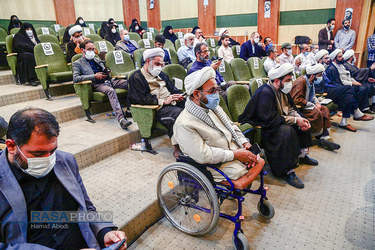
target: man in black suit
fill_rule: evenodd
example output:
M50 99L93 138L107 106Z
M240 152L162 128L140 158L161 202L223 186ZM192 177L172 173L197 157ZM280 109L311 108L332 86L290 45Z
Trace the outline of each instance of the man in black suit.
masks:
M334 42L333 30L335 26L335 19L332 18L327 21L327 26L319 31L318 40L319 38L319 49L325 49L329 51L331 53L332 50L333 52Z
M266 53L262 47L258 45L259 41L260 41L260 37L259 33L255 32L253 32L250 37L250 40L249 40L243 44L242 44L240 53L240 57L246 61L251 57L257 57L262 58L260 57L266 56Z

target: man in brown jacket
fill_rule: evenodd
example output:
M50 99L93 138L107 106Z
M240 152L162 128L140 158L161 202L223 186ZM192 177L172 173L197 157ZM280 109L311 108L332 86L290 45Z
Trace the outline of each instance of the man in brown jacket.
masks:
M299 77L293 82L293 86L291 91L291 95L293 98L296 105L301 107L300 110L303 114L309 121L311 125L310 131L312 135L318 139L318 145L326 149L331 151L339 149L341 146L329 140L329 128L331 127L330 120L330 113L327 107L321 105L319 101L315 95L315 88L314 84L319 84L322 80L322 73L325 69L322 64L317 64L312 66L308 66L306 69L306 74Z
M319 31L318 40L319 38L319 49L325 49L331 52L334 48L334 41L333 30L335 26L335 19L332 18L327 21L327 26Z

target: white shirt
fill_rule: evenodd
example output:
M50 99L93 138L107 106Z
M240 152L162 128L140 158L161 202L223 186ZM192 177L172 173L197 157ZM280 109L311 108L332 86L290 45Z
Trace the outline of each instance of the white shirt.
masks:
M278 67L276 66L281 65L274 60L269 57L268 56L264 63L264 68L267 74L268 74L269 71L273 68Z

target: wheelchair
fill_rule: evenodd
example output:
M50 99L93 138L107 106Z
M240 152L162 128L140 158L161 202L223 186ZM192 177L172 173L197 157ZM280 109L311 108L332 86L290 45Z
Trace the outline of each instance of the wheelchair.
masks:
M261 216L267 219L271 219L274 215L275 211L272 205L268 200L266 194L268 188L264 186L264 182L263 177L268 173L263 170L263 165L258 164L254 167L249 169L249 174L252 170L251 177L246 184L247 188L242 189L236 188L232 180L224 173L219 169L219 165L206 165L198 164L190 158L185 156L179 156L178 162L167 165L159 176L157 184L157 194L160 206L169 222L177 229L187 234L194 236L202 236L209 233L216 227L219 217L225 218L235 223L235 228L232 237L232 242L235 249L250 249L248 241L244 235L241 226L241 222L245 219L242 215L242 203L244 200L244 196L248 193L260 195L260 199L257 208ZM224 200L229 198L237 200L238 208L237 212L234 216L222 213L220 213L220 207ZM220 183L214 182L212 175L208 168L218 172L227 180ZM260 176L260 184L259 188L255 190L251 190L251 184L257 176Z

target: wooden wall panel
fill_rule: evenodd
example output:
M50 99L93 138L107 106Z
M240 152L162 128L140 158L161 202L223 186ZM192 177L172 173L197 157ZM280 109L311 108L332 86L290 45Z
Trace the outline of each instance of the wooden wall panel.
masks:
M271 7L270 12L271 10L270 18L264 18L264 4L266 0L259 0L258 3L258 31L262 36L264 38L268 36L272 39L274 44L278 43L278 36L279 16L280 0L272 0L271 3Z
M160 1L158 0L154 0L154 8L152 9L150 9L150 0L147 0L147 25L148 27L152 27L157 29L161 29L161 25L160 8Z
M208 35L213 35L215 31L216 27L216 1L214 0L208 0L208 5L204 7L204 0L197 0L198 2L198 25L201 29L203 32L204 36Z
M70 24L75 23L76 19L74 0L54 0L55 11L56 17L56 23L60 24L64 26L68 26Z
M140 21L140 20L139 1L140 0L122 0L123 6L124 23L128 28L131 24L131 22L134 18L138 20L139 23Z

